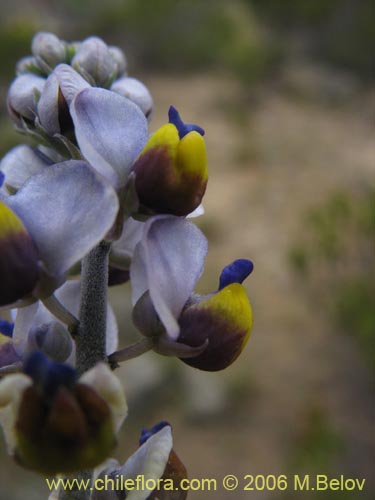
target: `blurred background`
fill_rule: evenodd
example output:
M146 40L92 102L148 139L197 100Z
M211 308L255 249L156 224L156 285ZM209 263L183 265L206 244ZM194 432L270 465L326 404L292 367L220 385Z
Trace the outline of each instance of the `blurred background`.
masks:
M20 140L6 115L5 98L17 59L30 53L30 40L37 30L51 31L69 41L95 34L126 50L130 75L141 79L149 87L155 102L151 131L166 121L168 105L174 104L186 121L198 123L206 129L210 179L204 202L206 215L197 221L209 240L210 250L198 291L205 293L216 290L220 269L238 257L253 259L256 268L245 284L256 316L253 333L245 351L234 365L222 373L199 373L177 361L147 354L119 369L127 390L130 414L122 430L116 456L122 461L135 450L140 429L166 418L174 425L175 449L187 467L190 477L221 478L227 474L326 474L333 477L367 478L364 492L242 492L191 492L189 499L328 499L352 500L373 498L374 442L374 222L374 164L372 68L371 52L375 41L373 1L369 0L194 0L48 0L16 0L2 3L0 42L0 113L1 155ZM0 498L39 500L48 496L43 479L16 466L7 455L1 439ZM122 344L136 338L130 323L129 289L126 285L111 290L111 299L120 319Z

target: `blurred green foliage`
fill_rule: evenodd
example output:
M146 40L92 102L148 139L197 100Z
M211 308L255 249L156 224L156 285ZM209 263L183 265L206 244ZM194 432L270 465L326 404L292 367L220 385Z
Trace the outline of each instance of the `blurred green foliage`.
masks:
M282 60L297 56L296 47L308 57L316 57L324 61L343 66L364 76L370 76L372 67L371 52L375 42L375 31L373 27L373 0L299 0L233 0L229 3L225 0L137 0L92 0L80 1L68 0L52 1L44 5L41 15L42 3L30 2L30 17L17 7L18 1L14 1L14 13L8 6L8 12L0 22L0 52L2 64L2 78L8 78L12 73L16 60L29 53L30 40L35 30L53 30L61 37L70 40L96 34L127 49L133 67L137 69L178 71L199 70L213 68L233 71L246 82L256 81L278 68ZM296 36L298 41L290 51L290 39Z
M291 469L295 473L296 471L300 472L306 470L317 473L324 471L328 471L333 461L343 449L344 444L341 437L331 424L326 414L320 406L312 405L306 409L305 417L302 421L302 428L297 437L296 448L296 452Z
M126 47L130 47L135 64L152 70L167 70L171 71L202 70L214 67L221 69L232 70L248 82L261 77L272 58L272 51L258 21L247 7L240 1L235 0L230 3L223 0L192 1L188 0L155 0L151 3L147 0L129 0L121 4L102 7L92 21L91 29L100 34L110 33L116 38L124 40Z
M375 225L375 190L366 188L359 194L336 193L321 207L311 210L306 214L300 242L291 248L289 258L293 268L302 278L305 291L316 301L315 307L322 306L331 316L339 328L356 338L365 355L372 362L375 356L375 256L374 247Z
M247 0L247 2L265 22L277 29L283 38L297 35L300 41L300 46L308 55L355 72L363 77L371 78L373 74L373 60L371 56L375 41L374 16L374 4L373 0L257 0Z

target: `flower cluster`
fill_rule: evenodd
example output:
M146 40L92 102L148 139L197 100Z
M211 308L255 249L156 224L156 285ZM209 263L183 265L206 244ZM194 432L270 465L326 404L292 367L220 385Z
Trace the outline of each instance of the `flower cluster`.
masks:
M220 276L218 289L205 296L197 294L195 288L202 273L208 245L202 232L189 218L203 214L202 202L208 178L204 131L200 126L184 122L173 105L168 112L168 122L150 135L148 125L153 106L152 98L144 83L128 75L126 57L119 48L108 46L99 38L91 37L81 42L68 43L49 33L37 33L32 42L31 55L18 62L16 77L8 90L7 107L15 126L34 141L34 146L20 145L8 152L0 163L0 306L5 312L0 322L0 414L10 451L22 465L46 474L68 473L98 466L108 457L115 443L115 435L127 412L122 386L112 371L120 363L151 349L162 355L177 357L190 366L207 371L219 371L232 364L246 345L252 326L252 310L242 283L254 268L250 260L240 259L225 267ZM175 482L186 476L186 470L173 450L170 424L163 423L142 434L140 449L122 465L111 461L94 473L131 477L140 473L156 478L173 476ZM107 286L131 281L133 321L141 335L139 342L119 349L116 318L106 299ZM120 498L115 491L92 492L91 500ZM63 498L63 492L54 492L50 498ZM149 491L137 498L155 498ZM186 498L185 491L175 498Z

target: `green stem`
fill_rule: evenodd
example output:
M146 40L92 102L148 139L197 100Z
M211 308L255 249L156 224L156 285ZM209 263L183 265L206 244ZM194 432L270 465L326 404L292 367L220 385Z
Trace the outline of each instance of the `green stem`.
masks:
M107 304L108 272L108 257L111 244L103 241L83 259L81 274L81 298L79 316L79 324L77 329L76 342L76 365L77 371L81 374L93 367L98 362L106 359L106 326ZM84 490L62 491L59 492L59 500L88 500L90 496L90 487ZM92 471L85 470L77 473L78 484L81 480L89 481L92 477Z
M103 241L88 254L84 259L82 263L81 282L81 299L79 315L79 324L76 341L77 370L81 374L93 367L98 362L106 359L106 325L107 303L108 271L108 256L111 244Z

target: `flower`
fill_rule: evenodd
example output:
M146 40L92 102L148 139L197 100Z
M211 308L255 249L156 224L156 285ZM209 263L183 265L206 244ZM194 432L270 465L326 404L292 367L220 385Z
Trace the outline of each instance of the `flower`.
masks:
M169 112L169 123L164 125L155 132L150 138L143 149L133 168L136 175L135 186L141 205L157 213L168 213L183 216L193 212L200 204L206 189L208 176L205 143L203 139L204 131L198 125L185 124L181 119L176 109L171 105Z
M0 196L0 268L2 279L2 285L0 293L0 305L10 305L14 302L29 296L35 297L48 296L62 283L66 271L104 238L114 223L118 210L118 198L111 185L93 171L85 162L72 160L53 165L30 177L13 196Z
M10 451L21 465L44 474L52 474L77 471L83 468L95 467L106 458L115 445L115 434L126 415L127 409L121 385L106 365L100 363L78 379L76 371L67 365L51 362L41 352L34 352L26 362L24 374L9 375L0 382L0 418Z
M14 313L14 323L10 323L0 318L0 373L2 368L9 371L13 366L16 370L21 368L23 363L33 351L37 350L42 352L50 359L57 362L64 362L74 366L76 362L75 344L65 324L60 321L45 307L40 300L28 306L17 309ZM80 297L80 281L68 281L55 291L54 295L58 302L74 317L78 316ZM109 355L117 349L118 341L118 328L116 318L110 304L107 304L106 351Z
M142 238L135 248L130 269L132 287L133 321L142 334L155 339L155 350L161 354L172 355L182 358L184 362L202 370L215 371L223 369L232 364L242 351L248 340L253 322L252 310L245 290L241 283L251 273L253 266L250 261L243 259L237 260L223 270L218 291L205 297L197 296L193 291L203 269L203 264L207 251L207 243L202 233L188 221L172 216L158 216L150 219L145 224Z
M105 481L109 484L105 489L93 491L89 500L120 500L126 491L126 500L144 500L148 499L173 500L186 500L187 492L179 488L182 480L187 478L187 472L185 467L173 449L172 429L168 422L160 422L149 430L143 429L140 440L140 448L121 466L118 461L111 460L103 467L96 471L95 476L98 484ZM127 491L125 485L129 485Z

